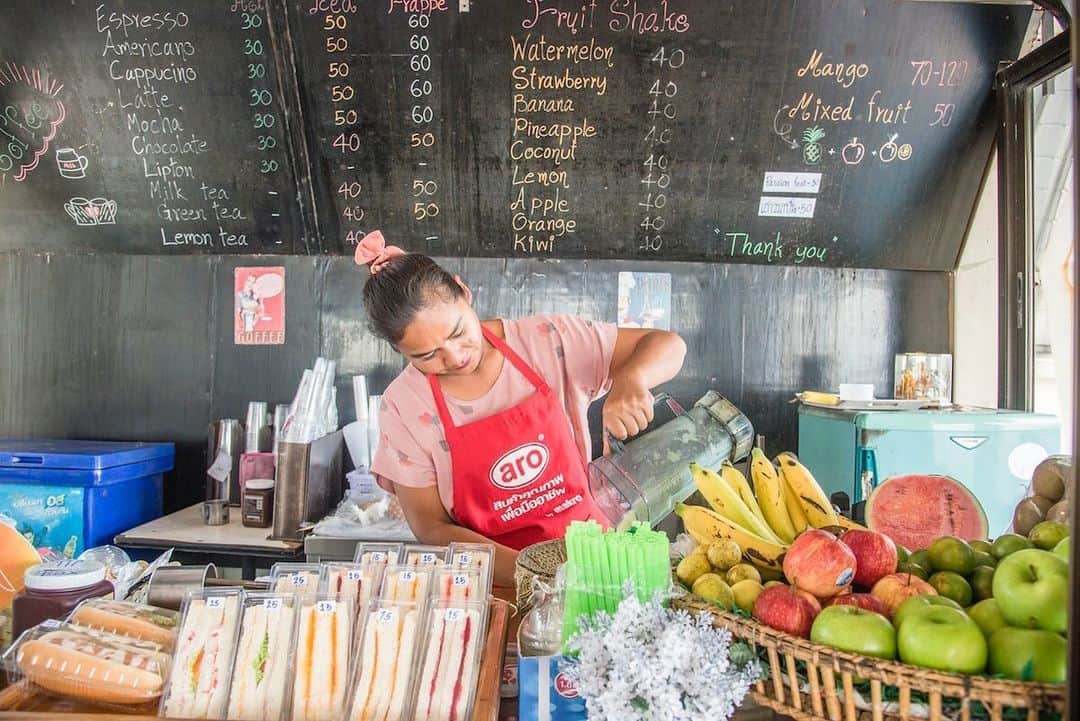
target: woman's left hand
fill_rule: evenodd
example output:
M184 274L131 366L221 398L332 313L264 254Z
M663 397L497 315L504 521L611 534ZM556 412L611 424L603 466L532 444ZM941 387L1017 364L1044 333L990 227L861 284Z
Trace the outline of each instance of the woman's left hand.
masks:
M604 433L604 450L605 456L609 451L607 433L616 439L623 440L638 434L652 421L654 398L647 385L630 374L614 378L611 390L607 396L603 406L602 416Z

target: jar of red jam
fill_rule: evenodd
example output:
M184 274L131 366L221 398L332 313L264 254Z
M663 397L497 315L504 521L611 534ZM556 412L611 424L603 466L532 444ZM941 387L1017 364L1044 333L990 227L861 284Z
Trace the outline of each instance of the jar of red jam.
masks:
M24 589L17 594L12 602L13 622L13 638L17 638L22 632L48 619L63 619L83 600L98 597L111 597L115 588L106 578L106 566L96 561L67 559L39 564L28 569L24 575Z

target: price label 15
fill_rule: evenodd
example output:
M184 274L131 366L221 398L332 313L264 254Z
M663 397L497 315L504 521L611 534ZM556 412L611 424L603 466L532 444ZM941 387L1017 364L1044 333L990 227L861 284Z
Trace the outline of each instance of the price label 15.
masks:
M420 555L420 564L427 565L434 564L437 559L436 554L429 552L425 552Z
M320 613L331 613L335 611L337 602L333 600L321 600L316 602L316 610Z
M469 585L469 576L465 574L455 574L452 578L452 585L455 587L465 587Z
M387 554L383 552L376 551L371 553L369 557L371 561L379 563L383 563L387 561Z
M445 610L445 620L448 622L456 622L462 620L464 617L465 613L463 609L455 608Z
M463 552L457 555L456 562L458 565L467 566L471 565L472 561L471 553Z
M413 582L416 578L416 572L411 570L407 570L400 572L399 579L403 582Z
M211 597L206 600L206 607L214 609L221 608L224 606L224 598L220 596Z

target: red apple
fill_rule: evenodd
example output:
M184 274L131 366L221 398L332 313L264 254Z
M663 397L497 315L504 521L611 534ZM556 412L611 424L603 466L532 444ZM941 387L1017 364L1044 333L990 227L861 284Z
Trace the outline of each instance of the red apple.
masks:
M810 529L799 535L784 555L783 568L784 574L791 583L819 598L826 599L838 594L851 583L856 571L856 557L849 548L830 533L817 529Z
M873 596L882 601L888 608L890 617L902 603L910 597L922 595L938 595L936 589L927 582L911 574L903 573L894 573L884 577L875 584L871 592Z
M871 589L877 581L885 576L897 572L898 555L895 543L885 535L869 530L856 530L848 531L840 538L841 542L850 548L855 556L857 563L854 584L860 588Z
M752 614L755 619L775 629L804 638L808 638L814 620L821 609L820 604L811 595L792 586L774 586L765 589L760 593L754 605Z
M827 607L838 605L850 605L859 607L879 614L887 618L890 616L890 610L881 600L868 593L849 593L835 596L827 601L824 605Z

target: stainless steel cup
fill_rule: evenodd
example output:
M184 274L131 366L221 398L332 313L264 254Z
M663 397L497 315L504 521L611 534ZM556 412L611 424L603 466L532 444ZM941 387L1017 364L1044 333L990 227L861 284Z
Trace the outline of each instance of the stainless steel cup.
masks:
M202 512L204 524L214 526L229 524L229 505L227 501L223 499L204 501L202 505Z

